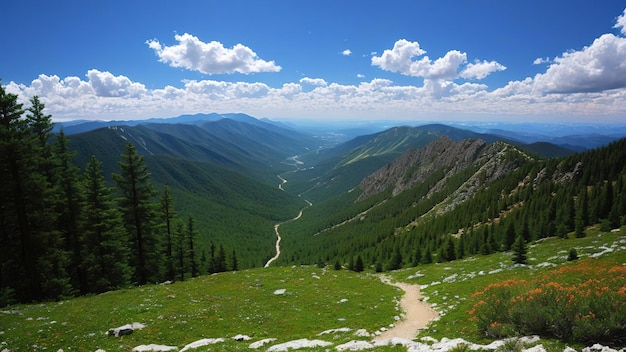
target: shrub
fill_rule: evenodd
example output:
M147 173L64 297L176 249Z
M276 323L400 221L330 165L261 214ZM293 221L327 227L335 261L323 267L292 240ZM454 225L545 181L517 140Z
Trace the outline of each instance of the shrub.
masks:
M626 266L605 267L596 265L591 258L569 266L555 270L545 277L528 282L524 280L508 280L501 283L492 284L472 296L475 301L473 308L469 313L479 329L485 336L497 338L510 336L535 334L555 337L562 340L585 343L592 342L623 343L626 339Z
M570 261L576 260L578 259L578 255L576 250L575 248L571 248L569 251L568 257L567 260Z

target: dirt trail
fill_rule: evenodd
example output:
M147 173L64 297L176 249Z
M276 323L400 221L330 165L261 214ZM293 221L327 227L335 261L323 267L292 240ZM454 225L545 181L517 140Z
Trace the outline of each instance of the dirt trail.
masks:
M404 311L405 315L404 319L397 322L395 326L375 338L375 340L383 340L393 338L403 338L412 339L417 336L418 329L425 327L429 322L438 317L438 314L427 302L421 301L420 286L418 285L402 283L392 283L406 292L401 299L400 303Z
M280 235L279 230L280 225L289 222L299 220L302 215L304 209L313 205L310 201L304 199L307 204L304 208L300 210L298 215L291 219L274 225L274 231L277 238L276 245L275 244L276 251L276 255L268 260L264 267L266 268L269 267L272 262L278 259L281 253L280 248L280 243L282 239ZM280 190L284 191L282 185L288 182L278 174L277 176L282 182L277 186Z

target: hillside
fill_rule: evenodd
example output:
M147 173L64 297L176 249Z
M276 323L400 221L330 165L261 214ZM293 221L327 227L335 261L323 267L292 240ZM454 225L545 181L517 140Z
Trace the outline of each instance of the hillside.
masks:
M414 339L397 339L373 340L403 317L397 303L402 294L401 290L385 283L377 275L309 266L256 269L211 275L172 284L152 285L63 301L5 307L0 313L0 340L4 351L29 350L33 348L51 350L139 350L139 346L170 346L171 350L180 350L194 342L203 342L208 346L190 350L214 350L235 351L267 349L289 344L293 346L318 343L320 347L304 349L308 351L343 350L407 351L452 351L470 345L489 350L502 346L517 351L535 346L537 351L563 351L568 347L577 351L600 342L618 349L620 345L597 340L581 342L563 341L545 336L515 338L511 341L485 336L477 330L477 324L467 313L476 302L471 296L497 284L549 276L552 283L587 280L589 274L598 279L598 272L624 265L626 233L624 229L620 232L601 233L591 229L586 237L565 239L553 238L538 242L529 249L529 257L533 258L526 267L512 265L510 253L479 255L444 264L427 264L386 274L390 280L420 285L424 298L441 316L425 329L418 331ZM128 335L118 337L106 335L109 329L134 323L138 328ZM581 259L577 261L566 261L567 253L571 248L576 249ZM625 278L623 270L613 276L623 284ZM606 352L618 351L603 347Z
M413 149L365 178L358 188L349 188L307 210L299 222L284 226L286 254L282 263L348 263L360 255L367 265L390 269L420 263L426 255L436 261L445 261L479 253L508 250L516 236L521 235L527 242L554 235L562 236L569 231L580 231L589 224L601 221L608 228L619 226L623 221L625 213L624 181L625 139L599 149L561 159L537 159L517 147L500 142L489 145L479 140L465 140L455 143L450 139L442 138L421 149ZM444 247L453 248L446 253L442 252Z

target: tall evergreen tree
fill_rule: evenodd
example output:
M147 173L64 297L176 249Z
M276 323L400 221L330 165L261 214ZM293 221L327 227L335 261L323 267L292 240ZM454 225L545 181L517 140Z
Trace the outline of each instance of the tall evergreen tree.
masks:
M181 221L177 221L175 230L173 254L176 260L176 266L175 266L178 278L181 282L185 280L185 275L187 271L185 258L186 250L185 231L183 223Z
M173 250L174 242L174 234L173 223L176 216L176 212L174 209L172 197L171 197L168 185L165 185L160 201L161 209L161 217L163 222L165 262L165 276L167 280L175 280L175 259Z
M513 226L513 222L509 221L504 232L504 241L502 244L503 250L508 251L515 242L515 226Z
M83 229L81 226L83 222L81 217L83 216L82 199L83 195L80 187L79 174L79 169L73 163L74 152L69 149L69 140L62 130L57 137L54 146L54 153L56 163L54 173L54 180L56 192L56 205L58 216L56 227L61 233L65 241L65 249L70 255L67 269L73 287L79 290L81 294L87 293L87 277L84 269L82 252L83 248L82 237Z
M576 208L574 223L575 229L575 234L577 238L585 237L585 229L588 224L589 226L588 205L588 199L587 190L584 184L583 187L578 194Z
M526 264L527 262L527 249L526 244L522 236L518 236L512 247L513 252L514 252L512 260L515 264Z
M223 272L227 271L226 256L224 248L222 244L220 244L216 258L216 264L215 268L216 272Z
M135 271L132 279L140 285L159 280L159 258L157 254L157 240L153 231L154 207L151 201L155 195L155 191L150 181L150 175L143 157L139 156L136 149L131 143L127 141L125 149L118 164L121 174L112 174L121 195L119 202L120 209L123 215L123 223L130 237L131 245L131 264Z
M194 245L197 234L194 227L194 218L190 215L188 215L187 227L186 232L186 241L188 246L187 249L187 257L189 262L189 266L190 272L192 277L196 277L200 274L199 271L199 267L196 259Z
M403 258L399 247L396 247L388 265L388 270L393 271L391 270L396 270L402 268Z
M67 263L67 254L63 249L61 236L54 228L56 216L52 198L52 188L44 168L44 148L48 148L46 127L39 132L34 127L34 119L23 117L23 105L17 102L17 95L7 93L0 83L0 185L0 205L0 290L15 292L15 297L24 302L45 299L52 299L71 294L71 288L65 268ZM30 101L37 105L33 109L42 112L43 106L36 97ZM50 124L49 116L41 114L41 121Z
M354 265L354 271L356 272L360 272L364 271L364 264L361 255L358 255L356 261Z
M105 181L100 162L93 155L86 167L83 179L83 187L85 192L84 203L84 222L82 240L83 245L82 252L84 270L86 275L88 292L99 293L123 287L129 284L130 280L131 269L128 265L129 253L128 241L125 237L120 215L114 205L110 189L106 187Z
M239 266L237 257L236 252L234 249L232 253L231 270L234 271L238 271L238 268Z

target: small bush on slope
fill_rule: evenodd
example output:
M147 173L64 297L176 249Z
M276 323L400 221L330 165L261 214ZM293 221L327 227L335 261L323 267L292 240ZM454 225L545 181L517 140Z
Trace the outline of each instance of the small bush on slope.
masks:
M554 270L538 279L529 281L510 279L500 283L494 283L472 295L475 302L469 313L477 325L479 332L494 338L534 334L553 337L566 341L589 343L601 342L605 343L620 344L626 340L626 267L609 262L587 259L573 265Z

